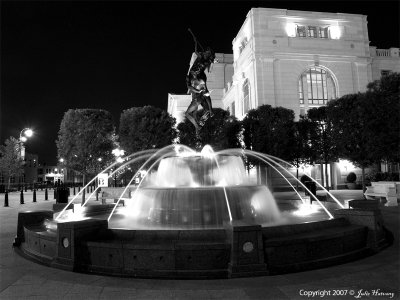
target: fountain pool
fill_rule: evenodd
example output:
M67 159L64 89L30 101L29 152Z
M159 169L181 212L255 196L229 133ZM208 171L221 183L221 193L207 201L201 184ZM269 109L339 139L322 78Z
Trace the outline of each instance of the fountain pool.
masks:
M50 211L23 212L19 214L17 234L14 244L16 250L31 259L53 266L70 270L126 276L190 278L208 278L264 275L289 272L324 266L353 259L371 252L385 239L384 229L375 228L372 234L376 237L376 243L371 246L371 228L355 220L364 219L366 224L383 224L378 210L373 210L361 213L357 210L344 209L342 204L326 190L328 200L322 203L320 198L313 195L288 169L288 164L278 158L247 150L233 149L215 152L208 145L199 153L183 145L172 145L159 150L151 150L133 154L120 163L115 163L100 173L111 177L129 169L131 165L142 165L122 188L99 187L88 197L83 205L76 203L80 194L72 198L61 212ZM278 174L291 190L284 193L274 192L274 187L262 184L245 169L245 162L250 159L263 164ZM102 201L96 201L95 195L101 188ZM132 184L139 174L143 174L138 184ZM305 196L304 191L309 191L310 197Z

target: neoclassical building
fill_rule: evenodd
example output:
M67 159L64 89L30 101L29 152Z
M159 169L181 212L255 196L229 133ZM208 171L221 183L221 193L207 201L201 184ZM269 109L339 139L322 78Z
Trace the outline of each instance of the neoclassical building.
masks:
M348 94L365 91L368 83L392 72L400 72L399 48L381 49L371 46L368 34L367 16L356 14L316 12L263 8L253 8L248 13L244 22L232 43L233 54L218 54L219 63L214 65L211 73L207 74L209 90L213 90L211 95L214 107L219 107L227 110L239 119L243 118L249 110L265 104L275 107L279 106L292 109L295 113L297 119L311 108L326 105L327 101ZM315 166L308 172L315 178L327 182L331 186L337 187L343 184L349 171L357 171L350 163L342 161L329 165L329 178L323 179L324 166ZM189 95L169 95L168 112L177 119L178 124L183 120L185 111L191 100Z
M305 113L308 109L326 104L328 100L352 93L365 91L368 83L389 72L400 72L399 48L381 49L371 46L368 35L367 16L354 14L314 12L264 8L253 8L249 12L242 26L232 44L233 54L217 54L219 64L214 64L212 72L208 75L208 87L212 91L213 106L225 109L240 119L251 109L266 104L293 109L297 117ZM178 123L183 120L183 114L190 102L190 96L169 94L168 111L176 118Z
M382 50L369 46L367 16L352 14L294 11L281 9L255 8L250 10L239 32L233 41L233 60L234 72L231 83L226 88L223 99L224 108L229 108L238 118L242 118L248 110L266 104L292 109L297 116L304 114L310 108L325 105L328 100L352 93L365 91L367 84L384 74L393 71L400 72L399 47Z

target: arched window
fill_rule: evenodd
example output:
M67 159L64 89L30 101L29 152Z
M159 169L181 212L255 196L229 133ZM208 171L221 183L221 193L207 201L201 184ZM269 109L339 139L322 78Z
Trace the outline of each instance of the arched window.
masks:
M250 107L250 96L249 85L249 81L250 80L246 79L243 84L242 91L243 92L242 107L243 108L242 115L244 115L249 111Z
M322 68L318 67L311 67L302 74L299 79L298 86L299 101L301 105L310 105L315 106L326 105L328 100L333 99L337 97L335 83L332 76L329 72Z

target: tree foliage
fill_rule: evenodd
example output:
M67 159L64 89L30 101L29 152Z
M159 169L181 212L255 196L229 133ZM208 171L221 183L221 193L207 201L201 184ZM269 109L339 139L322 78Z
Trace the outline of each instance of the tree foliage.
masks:
M309 110L306 117L310 123L310 148L312 154L311 159L311 163L324 163L326 164L337 160L339 155L337 146L337 141L334 136L334 130L331 118L331 116L328 112L327 106L322 106L317 108L313 108Z
M400 73L392 73L378 80L373 82L368 85L368 90L365 95L363 107L368 120L365 125L365 130L369 135L368 151L375 161L383 160L387 162L396 163L400 162Z
M294 113L292 110L281 107L273 107L269 105L263 105L255 109L250 110L242 122L243 130L243 138L246 149L248 149L272 155L290 161L293 159L293 153L292 149L294 137Z
M193 148L199 148L199 150L209 143L215 151L231 148L240 148L240 140L239 138L241 130L241 126L239 121L234 116L230 116L228 111L218 108L213 109L214 116L208 120L200 132L200 139L197 139L194 127L190 122L190 121L185 118L184 122L182 122L177 126L178 132L179 142ZM201 117L203 111L199 111L199 117Z
M310 155L311 153L310 161L313 163L325 164L325 174L321 175L322 184L326 183L326 188L329 189L328 183L322 178L329 178L327 165L331 162L337 161L339 155L338 150L338 145L335 139L334 134L334 130L332 122L330 115L326 106L321 106L323 107L313 108L308 111L307 118L310 123Z
M365 186L365 168L373 164L375 161L369 149L371 133L366 130L370 121L367 111L365 94L358 93L346 95L338 99L331 101L328 105L328 111L333 124L334 131L333 136L338 148L338 151L341 157L349 160L362 169L362 178L363 186Z
M176 136L176 131L174 127L176 121L172 116L162 109L151 106L146 106L142 107L134 107L123 111L120 117L119 136L120 146L129 153L133 153L138 151L155 148L161 148L171 144L174 140Z
M20 142L16 139L11 137L5 141L5 144L0 146L0 171L7 180L8 184L8 190L10 187L10 181L11 177L15 177L20 176L23 172L23 161L21 157L21 147Z
M115 129L111 113L105 110L99 109L70 109L65 113L61 123L57 141L56 142L58 150L58 157L64 159L64 164L68 167L85 175L94 174L101 170L107 164L113 159L112 151L115 146Z
M298 168L303 164L312 164L313 154L311 150L311 140L310 138L312 126L312 122L308 118L301 116L299 120L294 123L294 138L292 146L292 163Z

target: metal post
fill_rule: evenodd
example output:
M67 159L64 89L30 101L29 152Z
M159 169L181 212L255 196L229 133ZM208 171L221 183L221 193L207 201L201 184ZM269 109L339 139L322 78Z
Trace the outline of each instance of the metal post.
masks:
M23 189L21 189L20 196L20 204L24 204L24 200Z
M5 194L4 207L8 207L9 205L8 196L8 192L6 189Z
M45 190L45 200L48 200L48 191L46 187Z
M37 202L36 199L36 189L33 189L33 202Z
M75 186L73 188L73 195L75 196L76 195Z

